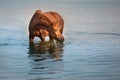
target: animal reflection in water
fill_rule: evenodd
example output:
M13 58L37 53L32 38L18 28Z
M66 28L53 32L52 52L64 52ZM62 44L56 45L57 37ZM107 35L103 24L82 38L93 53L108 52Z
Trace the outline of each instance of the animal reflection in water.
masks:
M36 43L34 43L29 46L29 48L28 55L29 53L29 58L34 60L35 61L41 61L42 60L55 58L53 59L58 60L62 60L61 57L63 53L63 43L57 42L50 41L46 42L42 43L44 42Z

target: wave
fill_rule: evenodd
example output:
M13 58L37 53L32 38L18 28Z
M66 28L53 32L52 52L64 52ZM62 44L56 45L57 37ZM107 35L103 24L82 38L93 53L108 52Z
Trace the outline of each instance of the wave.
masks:
M16 44L10 43L0 43L0 46L30 46L26 43L14 43Z
M94 33L92 34L99 35L115 35L120 36L120 34L118 33Z
M94 35L111 35L120 36L120 33L98 33L86 32L78 32L76 33L81 34Z

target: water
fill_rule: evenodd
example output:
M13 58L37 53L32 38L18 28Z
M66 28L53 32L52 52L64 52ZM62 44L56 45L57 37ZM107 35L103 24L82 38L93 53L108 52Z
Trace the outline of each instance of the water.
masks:
M48 1L51 3L47 3L46 1L39 2L41 1L18 1L12 0L11 2L7 1L2 1L0 9L0 65L0 80L74 80L72 79L79 80L119 80L120 78L120 21L120 8L119 3L92 3L82 2L84 3L74 1L72 2ZM45 43L40 43L39 39L35 38L35 44L30 46L28 42L28 24L31 17L36 9L41 9L45 11L49 11L50 10L59 12L63 17L65 21L65 28L64 32L65 40L64 44L51 43L48 41Z

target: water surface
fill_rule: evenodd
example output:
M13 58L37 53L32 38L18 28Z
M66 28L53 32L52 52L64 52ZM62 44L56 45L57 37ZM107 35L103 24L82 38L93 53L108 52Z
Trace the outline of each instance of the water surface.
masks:
M16 1L12 0L11 2L6 1L2 1L0 9L1 9L0 20L0 80L74 80L72 79L79 80L119 80L120 78L120 22L120 6L116 3L112 4L87 3L81 4L83 3L73 2L53 2L47 3L44 1L40 2L40 1L33 2L35 1ZM28 24L31 17L36 9L41 9L45 11L56 11L60 13L63 17L65 22L65 29L64 31L65 41L63 44L57 43L52 43L48 41L45 43L41 43L39 39L36 38L35 42L33 45L29 45L28 38ZM3 5L6 4L8 5Z

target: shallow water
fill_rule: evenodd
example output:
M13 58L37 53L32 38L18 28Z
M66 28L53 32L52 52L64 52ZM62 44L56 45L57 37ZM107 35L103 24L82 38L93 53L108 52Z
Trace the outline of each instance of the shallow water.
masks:
M0 18L0 80L74 80L72 79L79 80L119 80L120 78L120 31L120 15L119 17L120 11L120 6L117 4L100 4L96 3L92 4L84 3L84 5L81 3L72 2L66 3L68 2L62 3L57 2L46 3L43 1L42 3L34 2L33 4L32 0L28 3L21 0L21 2L16 2L12 0L12 2L3 2L0 7L1 11ZM28 34L27 27L30 19L33 14L35 9L40 9L38 8L42 8L47 11L49 10L53 10L59 12L63 17L65 21L65 29L64 31L65 41L63 44L57 43L52 43L48 41L45 43L40 43L39 39L36 38L35 43L31 45L29 45L28 40ZM7 3L7 7L3 4ZM15 8L14 5L17 4ZM57 5L57 7L53 6Z

